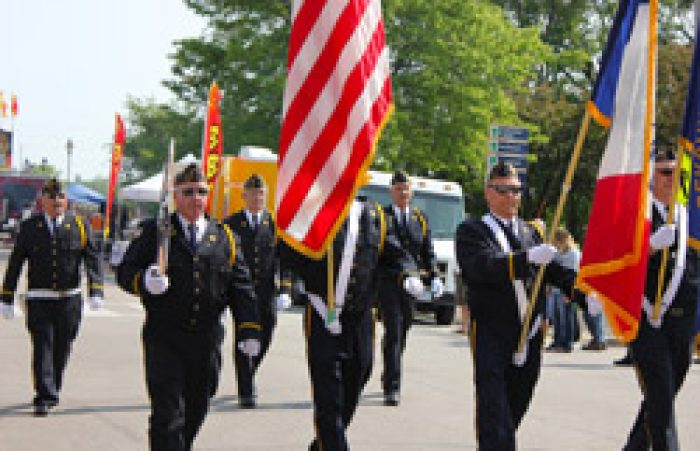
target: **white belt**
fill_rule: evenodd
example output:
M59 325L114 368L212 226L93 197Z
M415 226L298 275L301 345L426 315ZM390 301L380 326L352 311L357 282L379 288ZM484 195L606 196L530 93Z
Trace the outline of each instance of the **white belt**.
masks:
M74 289L62 290L33 289L28 290L26 296L29 299L41 299L39 298L48 299L57 299L64 298L76 295L81 294L81 288L72 288Z

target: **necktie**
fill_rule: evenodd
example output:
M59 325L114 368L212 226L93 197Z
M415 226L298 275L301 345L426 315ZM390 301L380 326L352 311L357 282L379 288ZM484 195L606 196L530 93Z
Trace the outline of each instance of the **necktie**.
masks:
M57 219L55 218L51 218L51 234L54 238L56 236L57 230Z
M259 214L254 214L252 215L253 221L253 230L256 231L259 225Z
M189 233L190 245L193 251L194 249L195 251L197 242L196 237L197 239L196 232L196 225L194 224L190 224L188 225Z
M408 214L404 211L403 211L401 216L402 218L402 225L405 231L406 230L408 229Z

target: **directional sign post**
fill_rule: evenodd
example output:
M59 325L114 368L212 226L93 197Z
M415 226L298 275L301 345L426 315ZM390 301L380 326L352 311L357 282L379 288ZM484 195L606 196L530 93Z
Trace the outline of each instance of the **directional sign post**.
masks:
M521 127L498 125L492 125L490 129L489 150L487 154L486 174L488 174L494 166L500 162L509 163L515 168L519 175L521 183L525 185L527 178L527 170L528 162L532 160L532 156L528 154L529 146L529 129Z

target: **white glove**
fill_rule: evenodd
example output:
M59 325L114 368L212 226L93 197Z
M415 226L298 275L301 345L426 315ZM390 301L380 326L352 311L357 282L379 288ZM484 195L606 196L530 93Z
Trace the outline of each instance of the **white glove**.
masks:
M158 265L153 264L146 271L144 278L144 283L146 290L150 293L154 295L161 295L168 289L169 285L169 278L165 275L160 275Z
M17 315L14 304L8 304L0 302L0 313L4 318L9 320L14 319Z
M541 244L531 248L527 250L527 258L528 262L539 265L544 265L549 264L556 254L557 251L555 247L549 244Z
M112 244L110 256L110 265L115 267L120 265L126 252L129 243L126 241L114 241Z
M674 224L665 224L659 228L651 235L650 240L650 245L652 249L656 251L666 248L670 246L674 243L675 239L676 225Z
M101 309L103 304L103 300L102 297L96 296L90 296L88 299L88 304L91 310L96 311Z
M435 277L432 281L431 287L431 291L434 298L439 298L443 295L444 289L443 283L439 277Z
M595 293L591 292L591 293L587 295L587 310L590 316L596 316L600 315L603 311L602 304L599 299Z
M259 355L261 349L261 345L259 340L255 339L246 339L238 343L238 348L241 352L249 357L255 357Z
M403 286L406 291L407 292L414 297L418 297L424 290L424 287L419 277L413 276L408 276L404 281Z
M276 298L276 306L277 310L285 310L291 307L292 305L292 301L291 296L287 293L280 293Z

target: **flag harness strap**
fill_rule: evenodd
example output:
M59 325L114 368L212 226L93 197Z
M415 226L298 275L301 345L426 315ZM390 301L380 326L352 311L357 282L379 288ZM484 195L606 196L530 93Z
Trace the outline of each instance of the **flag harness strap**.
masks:
M337 335L341 333L341 328L339 319L347 292L347 286L354 259L359 231L359 219L362 212L362 203L354 200L348 216L348 227L347 234L337 280L335 287L335 307L336 313L333 319L330 323L327 321L328 317L327 307L319 295L312 293L306 293L314 309L325 322L327 327L332 334Z
M502 250L506 253L510 253L511 249L502 227L497 223L491 214L487 214L482 217L482 221L487 225L495 237ZM512 281L513 286L516 296L519 315L521 322L524 320L525 314L527 309L528 301L527 293L523 281L515 278ZM538 315L532 323L528 336L528 340L532 339L539 329L541 321L541 315Z
M677 293L685 269L686 257L686 250L688 235L688 224L685 206L681 204L677 204L675 210L678 227L679 238L676 261L670 281L664 292L661 302L660 316L656 319L653 318L653 305L646 296L644 297L643 308L651 325L655 328L660 328L664 315L672 303Z

